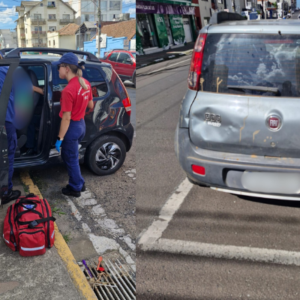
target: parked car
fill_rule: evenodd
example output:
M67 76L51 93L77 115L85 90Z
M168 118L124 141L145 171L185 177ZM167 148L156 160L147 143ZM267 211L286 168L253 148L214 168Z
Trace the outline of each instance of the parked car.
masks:
M300 19L300 13L298 16L298 19Z
M128 80L132 81L134 85L135 88L136 86L136 58L137 52L135 51L128 51L120 49L116 49L108 53L106 57L100 61L105 62L111 64L118 74L123 81Z
M130 121L131 107L131 102L125 87L110 64L101 63L97 57L90 53L78 51L72 51L76 54L86 56L85 69L83 75L91 84L94 101L94 110L87 110L85 118L86 126L86 134L80 145L79 155L80 161L85 163L96 175L108 175L114 173L121 167L132 144L133 136L133 127ZM60 110L60 98L63 88L67 85L67 81L59 78L58 69L51 64L60 59L60 55L71 51L66 49L30 48L30 51L41 51L50 55L21 55L21 53L29 50L29 48L17 48L6 54L3 60L0 60L0 66L8 65L12 71L21 68L25 70L33 85L44 88L44 96L34 93L32 97L41 97L42 105L40 126L36 130L37 154L33 156L22 155L26 151L25 146L27 138L27 123L21 130L17 130L18 144L15 159L15 168L19 168L49 164L60 159L60 154L55 150L55 146L60 124L59 114ZM0 136L1 169L0 184L2 191L7 182L8 161L3 153L7 153L7 143L5 131L0 130ZM7 106L9 93L3 88L0 98L2 105ZM0 115L0 124L4 126L5 112ZM8 73L8 84L12 84L12 73ZM25 107L27 102L37 103L31 99L26 98ZM7 86L8 92L12 88Z
M188 88L182 102L179 120L175 136L175 150L180 164L192 183L228 193L278 199L300 200L300 140L298 136L300 101L299 103L300 91L300 60L298 23L287 21L284 26L284 34L279 34L283 29L281 20L275 20L271 23L267 20L260 20L255 22L240 20L237 15L223 12L212 16L210 24L202 29L195 44L188 77Z

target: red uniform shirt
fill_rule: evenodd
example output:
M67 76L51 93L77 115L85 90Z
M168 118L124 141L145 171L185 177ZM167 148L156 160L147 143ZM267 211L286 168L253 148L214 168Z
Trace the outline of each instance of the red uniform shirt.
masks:
M78 121L84 118L86 109L89 101L93 99L92 91L90 83L87 80L83 79L88 87L87 91L83 89L80 84L77 76L76 76L70 80L67 86L63 89L60 100L61 106L61 110L59 115L62 119L63 112L71 112L71 119L74 121Z

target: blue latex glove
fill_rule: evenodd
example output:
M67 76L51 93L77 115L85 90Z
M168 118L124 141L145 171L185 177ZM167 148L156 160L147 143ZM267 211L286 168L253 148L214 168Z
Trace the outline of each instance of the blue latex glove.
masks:
M55 146L57 151L60 152L60 149L62 142L61 140L57 140Z

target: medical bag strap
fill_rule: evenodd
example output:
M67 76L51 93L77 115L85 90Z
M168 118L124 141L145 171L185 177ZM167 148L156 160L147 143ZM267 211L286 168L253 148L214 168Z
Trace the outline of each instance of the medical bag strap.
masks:
M9 68L5 78L0 97L0 126L4 126L5 124L6 115L9 99L13 84L13 74L16 68L18 67L20 59L2 59L4 60L0 60L0 67L9 65Z
M25 225L30 223L33 221L29 221L25 222L19 221L19 218L25 214L30 212L33 213L37 214L38 215L42 218L43 218L43 215L39 212L35 210L31 209L28 209L28 210L20 212L21 213L18 213L16 217L15 218L15 219L18 223L20 225Z
M51 217L49 217L41 219L36 220L29 222L28 228L32 229L33 228L38 225L38 224L48 222L46 221L51 221L55 222L56 218L55 219L52 215ZM27 222L20 222L22 223L26 223ZM24 225L22 224L20 224L22 225ZM24 224L25 225L27 224Z

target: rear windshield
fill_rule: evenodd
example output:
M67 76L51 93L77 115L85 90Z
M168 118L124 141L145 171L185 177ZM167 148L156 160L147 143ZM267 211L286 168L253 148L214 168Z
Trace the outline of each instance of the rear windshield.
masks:
M271 96L300 97L300 35L272 35L268 34L264 35L246 34L209 34L207 38L205 46L200 83L200 87L203 91L244 95L245 94Z

